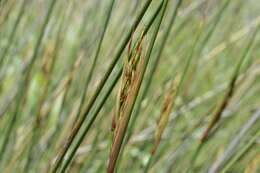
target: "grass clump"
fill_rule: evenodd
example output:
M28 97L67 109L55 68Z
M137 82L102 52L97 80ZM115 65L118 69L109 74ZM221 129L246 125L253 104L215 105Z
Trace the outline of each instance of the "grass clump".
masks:
M216 0L158 0L136 1L132 0L68 1L55 0L39 1L28 1L0 0L0 169L4 172L53 173L78 172L83 173L150 172L167 173L192 172L196 173L205 172L258 172L259 116L260 67L259 58L259 3L255 0L244 1Z

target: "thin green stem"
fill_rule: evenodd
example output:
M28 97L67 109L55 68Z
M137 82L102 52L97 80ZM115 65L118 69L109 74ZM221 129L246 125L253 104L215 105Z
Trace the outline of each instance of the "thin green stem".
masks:
M249 149L254 145L257 139L259 139L260 135L260 131L258 129L258 131L252 138L240 151L233 159L229 162L228 163L220 172L221 173L227 173L230 168L240 159L244 156Z
M141 11L138 16L131 28L128 32L126 37L124 38L123 42L119 48L107 71L101 80L96 89L88 104L86 108L83 112L83 114L79 119L72 130L72 131L69 136L65 145L59 154L54 164L54 166L51 172L56 173L63 160L63 159L74 139L78 133L80 129L96 100L99 94L107 80L109 76L113 70L122 53L131 37L132 34L135 30L139 24L144 15L152 1L153 0L147 0Z
M73 146L72 150L69 155L67 160L65 162L63 168L61 172L65 171L72 159L80 145L89 131L91 126L92 126L98 114L106 101L108 97L111 93L122 73L123 69L123 67L120 67L119 71L114 75L115 77L112 83L108 89L105 93L105 95L101 98L101 102L98 104L97 108L94 112L92 116L92 117L87 125L88 126L85 126L83 131L80 135L77 141L75 146ZM158 13L162 6L162 2L158 7L151 19L144 32L144 34L146 34L154 21L155 17Z
M4 72L3 71L2 67L5 59L10 49L15 37L17 29L18 29L20 23L25 11L26 3L27 5L27 0L23 0L22 3L21 7L20 7L18 15L15 21L14 26L13 26L10 34L8 38L8 42L6 43L8 43L4 49L0 59L0 73ZM2 81L4 77L1 77Z
M32 57L29 63L28 68L25 73L25 75L21 82L21 84L18 93L15 109L11 117L11 121L10 122L7 126L7 132L4 137L3 143L1 147L0 154L0 159L1 161L6 151L6 148L8 144L11 133L14 129L16 122L17 116L19 112L21 102L22 102L24 95L26 92L26 87L28 84L30 76L31 71L34 64L38 56L38 55L43 38L47 25L49 21L54 8L55 4L57 1L58 0L52 0L50 5L46 16L43 24L40 31L33 53Z

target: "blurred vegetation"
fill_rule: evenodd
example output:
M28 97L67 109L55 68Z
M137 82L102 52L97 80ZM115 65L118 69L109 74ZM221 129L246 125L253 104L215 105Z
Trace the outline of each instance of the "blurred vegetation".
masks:
M260 173L260 167L260 48L260 4L258 0L122 0L36 0L0 0L0 171L6 173L60 173L69 172L76 173L127 172L160 173L197 173L201 172L216 173Z

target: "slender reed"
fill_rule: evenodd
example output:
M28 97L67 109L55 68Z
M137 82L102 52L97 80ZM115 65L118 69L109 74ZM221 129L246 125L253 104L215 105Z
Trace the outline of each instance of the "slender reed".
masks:
M0 73L2 73L2 67L5 59L12 44L12 43L14 40L15 35L20 23L25 11L26 3L27 5L27 0L23 0L22 3L21 7L20 7L18 15L15 21L14 26L13 26L10 34L8 38L8 43L4 49L2 55L1 53L0 64ZM4 77L0 78L3 79L3 78Z
M255 38L256 35L260 27L259 28L260 25L259 24L257 28L256 28L249 41L236 66L234 72L230 81L229 84L228 88L223 99L219 105L217 107L214 113L213 112L213 117L210 122L206 129L203 133L201 137L200 141L192 157L192 165L195 163L196 159L201 151L202 148L205 144L210 136L210 134L212 130L218 123L224 111L228 104L234 93L235 87L236 82L239 75L240 70L244 62L249 55L247 54L249 54L254 42Z
M117 81L121 75L121 74L123 70L121 66L120 68L116 73L114 78L109 86L107 91L106 91L104 96L100 99L101 101L98 105L93 114L88 124L84 127L83 128L83 132L79 134L79 137L77 141L75 146L73 146L72 151L69 153L68 158L65 162L61 172L65 170L68 166L71 161L77 150L84 138L86 136L94 122L99 112L106 101L109 95L110 94L111 94L113 88L114 88ZM160 3L160 4L155 11L150 20L148 24L144 30L143 34L146 35L154 21L158 13L161 9L162 7L162 3ZM161 2L163 2L162 0Z
M3 143L1 147L0 154L0 159L1 161L3 157L5 152L6 152L6 148L8 144L11 133L14 130L16 122L17 116L19 113L21 103L26 92L26 87L28 84L30 76L31 71L34 64L38 56L39 51L47 25L49 21L54 8L55 4L57 1L58 0L52 0L48 9L48 11L43 24L42 26L39 34L37 40L32 56L29 63L28 68L25 73L24 77L21 82L15 106L15 109L12 115L11 114L11 119L10 123L6 126L7 131L4 137Z
M253 126L253 125L257 123L257 122L260 118L260 110L259 110L257 111L256 111L244 125L244 126L241 127L241 129L235 137L230 143L228 147L222 156L215 161L215 162L210 168L208 172L209 173L217 173L229 158L231 157L235 150L237 146L241 141L242 139L246 134Z
M58 157L55 162L54 166L51 172L53 173L57 172L58 169L64 157L73 141L81 127L85 120L91 108L96 100L96 99L103 87L105 83L113 69L115 65L119 59L125 47L131 36L131 35L138 25L149 6L151 2L151 0L147 0L141 11L138 16L130 30L124 40L114 58L109 66L108 70L107 71L101 80L96 90L90 100L86 108L83 112L83 116L79 117L79 119L72 130L72 131L69 136L65 145L61 151L58 155Z
M230 168L240 159L244 156L249 149L252 148L257 140L258 138L259 140L260 135L260 131L258 131L250 140L239 152L239 153L232 158L230 162L228 162L226 166L219 172L222 173L227 173Z

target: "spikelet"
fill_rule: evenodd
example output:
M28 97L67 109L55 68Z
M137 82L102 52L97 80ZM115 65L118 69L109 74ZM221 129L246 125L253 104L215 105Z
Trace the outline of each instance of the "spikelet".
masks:
M142 44L144 36L143 32L140 37L137 41L133 48L129 48L127 57L125 61L122 74L121 81L118 94L116 110L113 116L112 125L113 134L112 135L112 142L108 165L107 170L108 173L113 173L118 156L125 133L128 123L130 116L129 111L133 105L134 97L132 97L136 94L138 85L141 81L141 77L140 73L144 62L144 58L141 58L142 54ZM131 47L131 43L130 41L129 47Z
M229 85L228 91L227 91L225 96L224 98L217 107L213 113L213 117L209 124L207 128L204 132L201 138L200 142L203 143L208 139L210 133L215 126L219 121L221 118L222 114L227 106L233 95L235 87L235 85L238 74L237 74L235 75L234 75Z
M53 63L53 55L55 46L54 45L54 41L52 40L50 40L47 45L46 47L46 51L44 53L43 61L42 70L46 76L47 74L48 76L48 74L50 70L51 63Z
M166 127L169 120L169 116L171 111L174 104L175 98L176 98L177 90L179 84L180 78L180 76L177 76L175 80L173 80L170 87L168 91L165 95L163 106L161 112L159 119L157 123L157 127L155 131L154 138L154 143L153 147L151 151L151 155L154 155L160 143L162 135Z
M117 99L116 109L114 115L113 113L112 122L112 132L115 130L121 116L124 112L124 110L126 106L126 101L129 96L129 93L131 89L131 86L136 78L137 70L137 66L139 66L142 49L142 43L144 35L143 36L143 32L139 39L136 43L132 49L131 46L131 41L130 41L128 49L128 55L126 59L125 59L123 71L122 75L118 94Z

